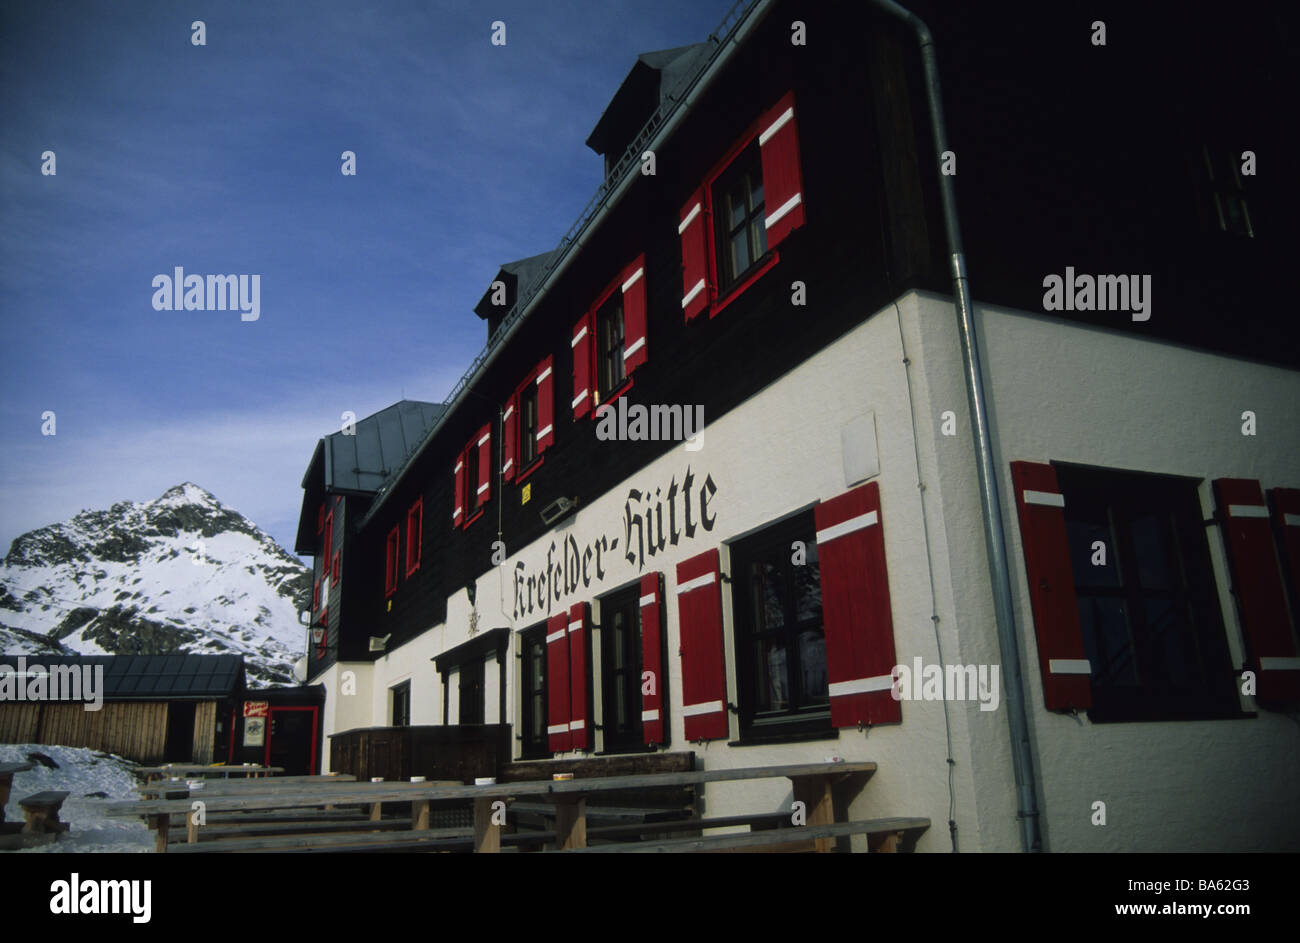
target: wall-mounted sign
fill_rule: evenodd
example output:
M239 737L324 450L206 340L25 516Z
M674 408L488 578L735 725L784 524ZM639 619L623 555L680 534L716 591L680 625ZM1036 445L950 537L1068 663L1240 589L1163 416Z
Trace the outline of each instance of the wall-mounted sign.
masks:
M246 717L244 723L243 746L248 747L261 747L265 745L266 717Z
M245 701L243 705L243 716L246 718L267 717L269 713L269 702L263 701Z
M569 595L605 581L607 567L621 565L623 561L640 573L647 568L647 557L651 558L682 542L695 539L698 531L712 531L717 517L709 510L718 488L707 472L701 482L688 465L680 483L674 475L665 487L628 490L621 521L614 534L581 536L582 527L573 528L557 542L550 543L538 573L521 560L515 562L513 576L513 616L517 619L539 612L549 616L554 605Z

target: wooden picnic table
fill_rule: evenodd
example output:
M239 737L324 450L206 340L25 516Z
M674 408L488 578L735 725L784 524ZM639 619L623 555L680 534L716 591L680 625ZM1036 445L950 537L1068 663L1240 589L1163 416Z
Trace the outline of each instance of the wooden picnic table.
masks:
M233 794L252 794L256 791L269 790L284 785L308 786L317 784L352 783L357 780L353 774L325 774L266 778L260 777L240 779L217 779L205 782L201 789L191 790L185 780L173 782L168 780L154 781L137 785L137 791L143 796L160 796L170 793L184 793L196 795Z
M160 766L144 767L137 767L135 773L149 781L156 778L196 776L204 778L220 776L227 779L233 774L249 777L261 777L283 773L285 768L263 766L255 764L245 765L177 764L165 764Z
M843 762L718 769L563 780L545 780L470 786L444 783L336 783L276 786L270 779L265 790L207 794L203 798L205 812L284 809L351 804L372 804L372 810L384 802L412 802L412 829L427 830L429 802L448 800L470 800L473 804L473 843L475 852L499 852L501 828L492 822L501 802L516 798L546 796L556 803L556 843L561 850L586 847L586 796L623 790L773 778L790 778L796 801L804 801L808 826L834 825L833 786L851 779L863 782L877 769L874 762ZM197 794L186 798L107 803L108 815L145 815L157 832L157 850L165 852L169 815L189 813ZM834 834L816 835L817 851L831 851ZM198 839L191 824L191 841Z
M29 762L8 762L0 764L0 823L4 823L5 815L4 808L8 801L14 775L19 772L24 772L33 769L33 764Z

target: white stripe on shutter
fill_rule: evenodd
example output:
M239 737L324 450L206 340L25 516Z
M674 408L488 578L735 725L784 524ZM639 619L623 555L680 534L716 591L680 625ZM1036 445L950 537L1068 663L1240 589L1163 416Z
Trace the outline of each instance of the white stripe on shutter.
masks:
M895 680L892 675L885 675L832 683L829 687L829 696L835 697L891 690Z
M705 287L705 281L702 277L697 283L684 297L682 301L682 308L687 307L691 302Z
M1263 506L1230 504L1228 510L1229 517L1240 518L1267 518L1269 515L1267 508Z
M784 111L767 129L760 134L759 139L760 146L764 145L777 131L792 119L793 115L793 107L791 106Z
M642 277L643 273L643 267L639 267L627 280L622 283L622 291L625 293L636 281Z
M1300 658L1294 657L1260 657L1260 666L1262 670L1300 670Z
M874 525L878 523L878 513L873 510L816 532L816 542L821 545L852 532Z
M791 197L774 212L766 216L765 223L765 228L770 228L801 203L801 193L796 193Z
M701 203L697 202L692 208L684 219L680 223L678 229L679 235L683 234L685 230L689 227L692 222L700 213L702 209Z
M1053 674L1086 675L1091 675L1090 663L1088 659L1049 659L1049 672Z
M676 590L679 595L710 584L714 583L716 574L712 572L710 572L679 585Z
M644 337L641 337L634 343L630 347L626 348L623 355L625 360L629 359L636 351L645 346L646 341Z
M571 340L571 347L575 347L587 334L587 328L585 324Z
M1024 491L1024 503L1029 504L1056 507L1064 507L1064 498L1062 494L1028 490Z
M724 706L722 701L713 701L690 705L684 705L682 711L683 717L717 713L724 710Z
M551 432L553 426L549 425L540 430L537 434L535 438L539 441L544 437Z

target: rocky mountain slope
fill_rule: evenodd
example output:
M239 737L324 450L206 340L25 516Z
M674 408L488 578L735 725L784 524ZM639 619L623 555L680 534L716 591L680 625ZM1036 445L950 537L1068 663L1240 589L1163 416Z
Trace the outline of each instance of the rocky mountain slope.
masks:
M298 623L297 612L310 595L311 571L247 519L198 486L186 481L147 503L121 502L104 511L84 511L67 521L30 531L14 541L0 568L0 651L11 654L243 653L250 684L293 683L292 664L305 652L306 630Z

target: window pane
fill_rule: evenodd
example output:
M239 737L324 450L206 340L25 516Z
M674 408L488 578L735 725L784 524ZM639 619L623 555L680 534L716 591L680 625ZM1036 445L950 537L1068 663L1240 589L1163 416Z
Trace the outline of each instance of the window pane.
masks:
M1204 680L1193 636L1172 597L1156 597L1143 598L1143 625L1139 637L1142 650L1141 657L1144 678L1153 683L1174 688L1185 688L1197 686Z
M785 624L784 582L778 566L768 562L757 562L752 565L751 578L754 597L755 631L761 634L781 629Z
M815 543L808 543L806 564L794 567L794 572L796 603L796 620L801 624L812 619L820 624L822 620L822 597L819 565Z
M1144 589L1171 589L1174 584L1173 550L1167 523L1163 516L1147 514L1132 519L1131 530L1140 584Z
M758 702L756 706L759 712L780 711L786 710L790 705L790 688L788 680L788 659L784 641L780 638L779 639L757 640L755 645L757 677L756 693Z
M799 634L800 656L803 684L803 693L808 701L823 703L828 702L828 681L826 663L824 632L819 627L806 629Z
M727 199L728 205L728 228L734 230L741 226L745 220L747 207L745 199L746 191L746 182L743 177L730 192Z
M730 277L734 278L747 269L750 265L749 242L749 236L743 228L731 238L731 266Z
M763 215L761 214L756 218L751 225L751 233L753 248L753 257L756 259L762 256L767 250L766 235L766 228Z
M1067 519L1067 536L1075 583L1076 587L1119 587L1122 583L1118 558L1117 545L1103 511L1100 515L1089 514L1085 510L1080 516L1087 519ZM1102 542L1104 550L1104 565L1094 564L1094 559L1103 559L1095 547L1096 542ZM1081 512L1072 509L1072 514Z
M1093 684L1136 686L1139 682L1125 604L1120 598L1090 597L1081 593L1077 599L1086 657L1091 663Z
M755 174L752 178L751 182L750 205L751 212L762 207L763 203L763 187L761 174Z

